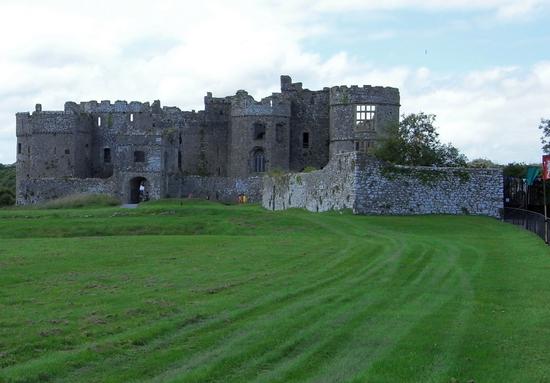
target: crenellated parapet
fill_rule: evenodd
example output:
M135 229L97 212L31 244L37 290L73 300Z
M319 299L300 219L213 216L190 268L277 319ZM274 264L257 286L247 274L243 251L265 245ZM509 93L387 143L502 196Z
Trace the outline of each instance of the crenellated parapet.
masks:
M74 102L66 102L64 110L68 113L129 113L152 112L152 105L148 102L141 102L133 101L128 103L127 101L117 101L112 103L108 100L104 100L100 102L94 100L86 102L82 102L78 104Z

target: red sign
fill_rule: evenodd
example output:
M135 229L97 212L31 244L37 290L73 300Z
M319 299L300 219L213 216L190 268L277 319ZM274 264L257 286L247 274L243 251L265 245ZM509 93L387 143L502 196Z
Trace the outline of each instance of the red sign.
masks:
M550 179L550 155L543 155L542 159L543 167L543 172L542 177L545 181L546 180Z

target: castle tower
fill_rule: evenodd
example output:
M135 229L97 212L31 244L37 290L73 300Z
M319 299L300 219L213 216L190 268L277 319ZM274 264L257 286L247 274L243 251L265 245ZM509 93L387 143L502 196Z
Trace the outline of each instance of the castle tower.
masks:
M91 120L88 116L84 116L71 110L61 111L42 111L41 105L37 104L34 113L18 113L16 117L18 174L24 175L25 178L47 178L72 177L83 178L92 176L88 164L91 154L92 134Z
M330 156L339 153L353 151L368 151L383 134L386 128L392 124L398 124L399 120L400 94L398 89L389 87L355 86L342 86L330 88Z
M229 143L229 161L228 175L235 177L246 177L252 175L260 175L270 170L279 169L285 171L289 171L290 113L290 102L284 99L281 95L276 93L257 102L245 90L241 90L232 98L231 113L231 125Z

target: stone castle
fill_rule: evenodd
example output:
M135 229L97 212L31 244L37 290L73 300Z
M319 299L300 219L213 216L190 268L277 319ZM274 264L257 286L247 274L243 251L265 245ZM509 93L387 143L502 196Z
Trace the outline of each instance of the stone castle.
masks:
M293 83L289 76L281 76L281 91L257 101L244 90L237 91L235 95L219 98L206 93L203 111L183 111L176 107L161 107L160 101L150 103L116 101L67 102L63 111L43 111L39 103L33 113L16 113L17 148L17 204L32 204L73 194L88 193L111 194L126 203L138 203L145 199L193 196L225 201L236 201L239 195L247 195L250 201L261 202L268 209L302 207L316 211L349 207L358 213L395 214L442 212L459 213L465 209L475 214L496 215L502 200L499 190L502 176L489 171L482 181L483 189L473 185L480 180L476 172L472 185L454 186L457 191L453 204L431 207L415 200L417 207L407 208L408 196L388 204L386 199L396 198L389 185L387 197L378 189L380 173L372 172L378 166L364 155L384 133L387 126L399 123L400 94L397 88L364 86L337 86L316 91L304 89L301 83ZM270 177L269 174L297 173L308 170L303 177ZM421 185L410 193L427 193ZM377 190L377 197L373 200L367 190ZM475 194L470 193L470 187L479 189ZM450 187L439 182L440 189Z
M111 179L114 194L127 202L137 202L140 185L151 199L182 196L186 176L226 177L244 180L274 170L285 171L300 171L308 167L319 169L325 166L334 153L357 149L365 150L374 142L378 133L386 124L399 122L399 90L386 87L336 87L315 91L303 89L301 83L292 83L290 76L281 76L281 91L256 102L245 90L238 90L234 96L218 98L209 93L204 97L205 111L182 111L175 107L161 107L160 102L147 103L118 101L114 103L108 101L75 103L67 101L63 111L42 111L41 105L37 105L34 113L17 113L17 167L18 181L17 200L19 204L33 203L67 194L73 190L59 190L66 179ZM76 186L74 192L81 191Z

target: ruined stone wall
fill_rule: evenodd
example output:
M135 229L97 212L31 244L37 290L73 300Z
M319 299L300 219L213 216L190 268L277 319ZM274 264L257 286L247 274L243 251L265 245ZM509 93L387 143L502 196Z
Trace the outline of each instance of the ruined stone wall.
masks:
M281 210L291 208L304 208L310 211L318 212L332 210L351 209L355 200L354 177L354 153L336 155L322 170L305 173L292 173L275 176L264 176L262 207L271 210Z
M107 194L119 197L116 189L115 182L109 180L90 178L86 179L78 178L41 178L39 179L28 179L18 180L17 201L17 205L26 204L35 204L62 197L75 194Z
M262 204L268 210L279 210L296 207L314 211L350 208L357 214L411 215L412 214L471 214L498 217L499 211L503 206L503 178L500 169L441 168L391 166L360 153L337 154L323 170L307 173L287 174L279 176L265 176Z
M329 87L319 91L311 91L307 89L302 89L302 83L292 83L290 76L281 76L281 90L284 97L290 101L291 105L290 130L290 162L289 166L291 171L302 171L304 168L309 167L320 169L328 163L329 155ZM308 140L307 145L304 145L304 133L308 134Z
M262 177L248 177L244 178L226 177L212 177L190 176L183 176L179 185L173 185L174 189L179 186L179 190L173 189L171 195L184 198L190 196L194 198L201 198L226 202L237 202L240 194L246 195L250 203L256 203L260 202L262 197L263 182Z
M464 214L483 215L499 217L499 211L503 206L503 178L501 169L443 168L390 166L369 157L359 155L356 164L355 176L356 188L356 198L354 212L360 214L408 215L415 214Z

